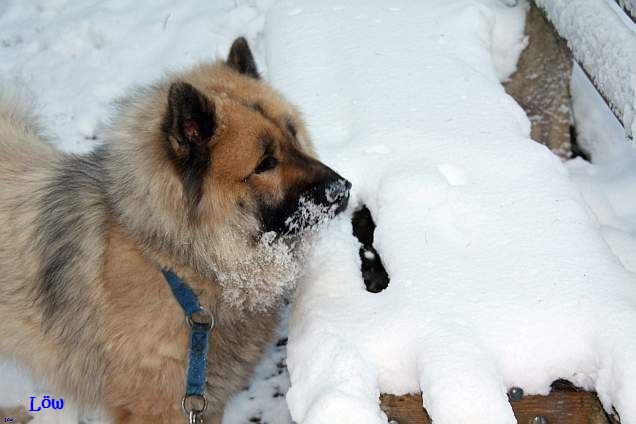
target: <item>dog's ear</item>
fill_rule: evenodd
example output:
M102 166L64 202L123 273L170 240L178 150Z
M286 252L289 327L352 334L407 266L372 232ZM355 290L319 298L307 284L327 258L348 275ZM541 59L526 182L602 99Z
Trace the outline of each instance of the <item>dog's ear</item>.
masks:
M197 154L208 154L208 145L216 128L215 106L212 101L190 84L183 82L176 82L170 85L168 93L167 106L162 128L169 142L169 147L177 159L185 159Z
M165 136L165 147L169 157L181 176L184 188L184 196L193 211L202 196L202 187L204 176L210 165L211 159L211 145L213 136L217 126L214 103L203 94L190 84L183 82L175 82L170 87L168 92L167 107L162 125L162 129Z
M232 44L226 63L232 68L242 74L258 79L260 78L255 61L249 46L245 38L243 37L239 37Z

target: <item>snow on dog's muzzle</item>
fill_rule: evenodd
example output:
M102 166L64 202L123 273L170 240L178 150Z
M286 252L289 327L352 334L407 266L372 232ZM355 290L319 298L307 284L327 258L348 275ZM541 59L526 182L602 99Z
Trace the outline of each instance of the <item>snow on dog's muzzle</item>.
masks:
M292 234L315 227L324 222L334 217L341 212L345 210L348 204L350 194L351 183L338 175L338 178L316 185L301 195L298 201L298 207L294 213L285 220L286 233Z

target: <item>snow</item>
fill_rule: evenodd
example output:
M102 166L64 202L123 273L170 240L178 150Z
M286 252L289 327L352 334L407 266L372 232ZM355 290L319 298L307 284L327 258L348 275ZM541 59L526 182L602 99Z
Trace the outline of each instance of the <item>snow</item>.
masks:
M246 35L251 42L263 25L263 13L258 7L245 4L237 6L233 0L179 2L160 0L149 3L128 0L88 1L48 0L24 1L3 1L0 6L2 33L0 37L0 73L9 80L6 84L29 88L38 100L44 125L60 139L58 146L65 150L86 151L93 147L95 138L99 139L99 127L104 121L113 99L122 95L133 85L149 83L159 78L168 70L184 68L200 61L226 56L231 42L239 35Z
M14 407L18 405L22 405L27 409L29 405L29 397L34 396L40 399L43 395L51 394L41 384L37 384L33 382L28 372L13 361L0 362L0 376L2 376L2 385L0 385L0 407ZM30 424L66 424L78 421L77 407L65 399L64 409L60 410L43 410L34 416ZM0 418L4 420L5 416Z
M636 154L615 121L610 120L580 72L573 77L574 106L580 142L592 153L594 165L578 159L563 165L545 149L529 141L529 121L498 84L514 72L518 55L525 45L523 25L527 3L493 0L361 1L283 1L275 5L265 23L265 14L275 0L177 2L160 0L151 3L128 0L8 0L0 3L0 72L11 91L29 90L48 133L56 135L58 148L84 153L97 144L112 101L134 85L149 83L166 72L225 55L234 37L246 34L262 73L303 109L322 158L354 183L352 205L366 203L378 225L374 243L392 279L388 289L375 295L365 291L359 271L358 243L351 235L350 216L341 216L319 240L292 311L289 355L292 389L284 403L290 382L285 365L285 322L249 386L228 404L223 424L258 422L274 424L307 423L386 423L378 404L378 393L424 392L424 403L437 423L514 423L505 395L507 387L522 386L526 393L546 393L550 382L560 376L598 391L607 409L614 403L626 424L635 424L636 347L634 343L636 300L634 273L636 238ZM27 372L10 361L0 363L0 406L27 405L28 396L47 394L46 382L32 382ZM598 31L598 48L620 65L607 85L628 104L631 53L619 52L603 40L621 42L631 37L615 24L611 31ZM69 404L64 410L35 415L34 424L78 422L78 410ZM606 29L606 21L584 13L585 24ZM552 6L564 7L565 1L549 0ZM106 422L84 417L81 422Z
M628 134L636 135L636 52L636 26L613 0L582 0L575 2L568 0L538 0L537 4L543 8L561 36L566 39L576 59L590 73L598 87L607 97L621 118ZM623 2L626 6L635 4L630 0Z
M508 25L508 34L519 34L524 19L505 17L513 12L498 1L407 1L299 1L279 1L270 11L264 28L269 80L304 111L321 157L353 183L352 204L369 206L376 222L375 245L391 278L389 288L377 294L366 292L360 276L358 250L348 215L336 220L318 241L303 284L299 287L290 322L288 361L292 383L287 398L293 420L299 423L387 423L378 405L379 392L401 394L423 391L424 405L436 424L515 423L505 392L512 386L522 387L526 393L546 394L553 379L566 378L587 389L596 389L607 411L615 405L624 423L636 423L636 283L602 237L610 238L568 175L566 167L544 147L529 140L529 122L518 106L505 93L499 81L505 78L496 59L501 53L498 25ZM525 41L517 35L515 45L518 52ZM521 3L514 11L522 15L527 5Z
M256 370L252 381L248 388L235 396L226 407L223 419L223 424L267 423L272 424L293 424L285 400L285 395L289 388L289 377L286 366L286 352L288 317L287 308L285 308L276 343L270 349Z
M580 159L567 163L572 179L576 182L593 213L599 222L603 236L612 250L626 268L636 274L636 203L634 194L636 193L636 144L626 139L623 129L579 67L575 66L572 79L571 89L573 101L573 109L577 127L579 144L591 154L593 164Z

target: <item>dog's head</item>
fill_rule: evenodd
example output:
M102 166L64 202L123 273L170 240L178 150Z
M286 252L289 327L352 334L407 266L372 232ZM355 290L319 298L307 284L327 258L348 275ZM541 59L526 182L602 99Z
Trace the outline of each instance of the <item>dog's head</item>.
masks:
M240 38L233 43L226 61L200 65L189 71L172 75L162 84L143 90L121 103L120 114L113 122L109 138L115 141L111 147L110 171L112 184L111 200L121 221L152 249L166 252L200 271L212 270L225 286L246 290L249 284L257 288L247 294L234 291L233 297L262 297L268 289L276 291L297 271L297 258L290 249L310 227L337 214L347 206L350 183L314 157L307 131L297 110L260 78L253 56L245 40Z
M172 82L167 92L167 106L162 128L165 139L165 152L182 181L185 206L193 220L205 219L210 209L219 209L222 198L227 215L235 215L237 210L254 216L260 223L260 231L286 235L297 233L317 223L321 218L335 215L346 207L351 184L313 156L307 133L298 112L260 79L254 59L245 39L239 38L233 44L224 67L216 70L216 76L200 82L201 73L196 71L181 81Z

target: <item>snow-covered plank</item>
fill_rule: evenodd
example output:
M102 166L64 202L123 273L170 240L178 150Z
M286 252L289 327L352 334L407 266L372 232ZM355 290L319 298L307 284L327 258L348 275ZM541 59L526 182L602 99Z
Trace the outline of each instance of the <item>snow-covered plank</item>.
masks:
M636 0L616 0L620 6L624 9L626 13L628 13L633 21L636 20Z
M511 403L516 418L519 423L533 423L533 417L545 417L549 424L608 424L609 421L599 401L593 393L585 392L555 392L547 396L527 396L520 400ZM383 410L387 413L388 417L398 423L405 424L431 424L430 418L422 408L422 400L420 395L401 396L385 395L381 397Z
M628 135L633 136L636 132L636 26L613 0L534 0L544 10L560 35L566 39L577 61L591 78L601 93L608 101L614 112L621 121ZM627 8L633 8L633 0L623 0L622 5Z
M366 293L359 271L358 245L346 215L335 221L317 240L304 283L300 285L291 319L288 358L292 386L287 397L293 420L299 423L387 423L378 403L379 393L423 393L424 405L436 424L509 424L517 422L506 396L507 387L520 386L529 394L548 394L552 380L564 377L583 387L597 390L605 409L617 408L624 424L636 423L636 278L622 266L602 238L598 224L558 159L528 137L530 125L524 113L504 91L499 80L514 70L514 62L523 45L524 4L512 9L497 0L343 1L282 0L271 8L265 26L267 61L271 82L303 109L322 158L353 182L352 204L366 203L376 222L375 245L391 278L389 288L377 294Z

